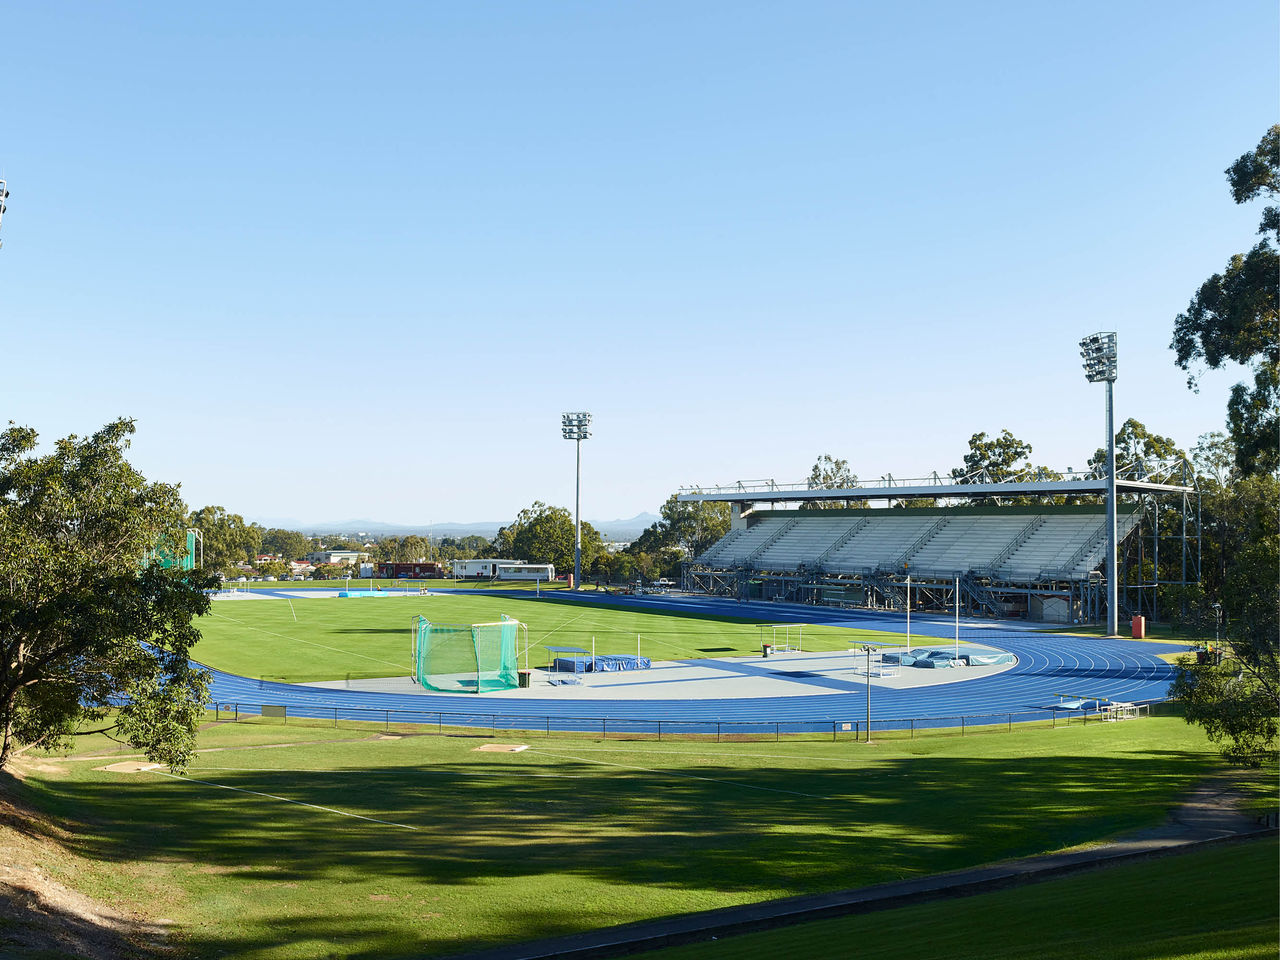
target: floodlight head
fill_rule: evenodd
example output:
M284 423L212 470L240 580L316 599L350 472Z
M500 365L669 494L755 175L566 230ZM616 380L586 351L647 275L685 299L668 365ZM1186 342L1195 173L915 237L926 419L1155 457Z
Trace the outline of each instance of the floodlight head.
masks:
M584 440L591 436L589 428L592 418L589 412L567 412L562 414L562 437L567 440Z
M1115 332L1099 332L1088 336L1080 341L1080 352L1087 378L1091 383L1104 381L1113 382L1117 379L1117 338Z

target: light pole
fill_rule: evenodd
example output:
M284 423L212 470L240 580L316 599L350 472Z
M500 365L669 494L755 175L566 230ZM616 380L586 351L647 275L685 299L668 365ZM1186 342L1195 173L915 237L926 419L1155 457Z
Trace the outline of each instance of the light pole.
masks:
M874 648L869 645L864 645L862 648L866 655L866 692L867 742L871 743L871 654Z
M591 413L586 412L568 412L562 414L562 438L575 441L576 449L575 516L575 545L573 590L581 590L581 536L580 513L581 451L581 441L590 438Z
M960 579L958 574L955 579L954 603L955 609L955 659L959 661L959 641L960 619Z
M1106 418L1107 460L1106 528L1107 534L1106 575L1107 583L1107 633L1113 636L1118 634L1118 591L1116 474L1113 387L1117 374L1117 338L1115 332L1100 332L1085 337L1080 343L1080 351L1088 382L1106 382Z

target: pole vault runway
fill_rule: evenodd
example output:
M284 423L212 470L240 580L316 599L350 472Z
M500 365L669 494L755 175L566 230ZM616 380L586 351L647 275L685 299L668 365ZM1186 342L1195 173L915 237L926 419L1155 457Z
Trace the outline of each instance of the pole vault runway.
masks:
M286 705L293 716L358 718L369 711L407 721L410 714L446 714L445 723L499 719L515 727L518 719L549 721L551 728L576 729L580 720L797 724L850 722L866 715L865 678L849 673L808 674L802 671L787 679L787 696L732 696L727 682L724 696L708 695L705 687L697 698L646 696L643 673L629 674L614 698L597 689L590 699L575 698L573 687L519 692L520 696L393 693L260 681L214 670L210 694L219 704L238 704L241 712L256 713L260 704ZM1050 716L1060 696L1142 703L1165 700L1175 668L1157 655L1186 649L1174 645L1040 633L1015 624L961 621L961 641L1012 652L1018 663L996 674L965 678L966 668L945 669L946 679L930 677L930 685L896 688L873 684L871 693L874 725L888 728L914 721L1015 714L1021 719ZM706 597L587 598L573 601L697 614L756 618L760 622L802 622L900 634L906 628L904 615L871 611L853 611L787 604L741 603ZM954 638L954 622L940 616L914 615L911 622L912 647L949 648ZM680 660L674 663L723 670L726 676L766 676L787 659ZM812 682L814 694L797 693L797 683Z

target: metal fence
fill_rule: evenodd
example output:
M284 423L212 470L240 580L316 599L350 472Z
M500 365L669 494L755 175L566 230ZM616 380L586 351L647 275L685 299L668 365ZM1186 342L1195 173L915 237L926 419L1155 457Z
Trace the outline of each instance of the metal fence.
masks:
M644 719L609 717L532 716L340 707L335 706L223 703L214 705L215 721L299 720L329 722L336 728L344 723L365 728L379 725L388 732L394 727L411 726L414 733L518 735L575 735L608 740L699 740L719 742L867 739L867 719L771 720ZM1128 718L1105 706L1093 709L1052 710L1047 709L940 717L871 719L869 730L871 737L915 738L926 735L970 735L1012 731L1016 725L1051 727L1110 722ZM1149 704L1134 705L1130 716L1149 716Z

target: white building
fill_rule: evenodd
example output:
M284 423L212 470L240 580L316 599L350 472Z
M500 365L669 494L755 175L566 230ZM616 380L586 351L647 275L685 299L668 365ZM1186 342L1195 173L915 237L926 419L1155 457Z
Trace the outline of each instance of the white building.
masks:
M491 559L482 559L452 560L452 574L455 579L468 579L540 580L545 581L555 580L555 573L553 564L533 564L515 560Z
M353 563L369 559L369 554L365 552L345 550L334 550L330 551L316 551L307 554L306 559L314 564Z

